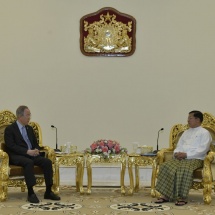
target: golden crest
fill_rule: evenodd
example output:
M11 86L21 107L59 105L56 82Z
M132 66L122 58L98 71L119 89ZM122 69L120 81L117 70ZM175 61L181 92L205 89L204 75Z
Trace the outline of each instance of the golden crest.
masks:
M134 18L129 18L128 15L124 17L122 14L117 14L120 13L112 8L106 8L103 10L101 10L97 13L92 15L93 19L88 15L81 19L81 30L83 30L81 37L81 45L82 53L86 55L92 55L115 56L123 56L130 55L134 52L135 46L134 47L135 37L135 23L136 23ZM119 17L119 20L116 19ZM99 17L99 19L96 18Z

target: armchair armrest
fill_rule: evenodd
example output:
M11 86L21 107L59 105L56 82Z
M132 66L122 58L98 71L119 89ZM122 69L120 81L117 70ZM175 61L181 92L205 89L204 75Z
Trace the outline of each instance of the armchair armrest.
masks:
M39 151L41 152L45 152L45 157L49 158L52 162L54 164L56 160L56 155L54 149L53 149L48 146L43 146L43 149Z
M160 165L164 162L168 160L172 159L173 153L173 148L163 148L165 149L161 149L157 154L157 158L154 161L152 166L152 170L151 185L151 196L154 197L158 197L160 195L155 189L156 181L159 170Z
M173 150L174 152L173 148L163 148L165 149L161 149L157 154L157 164L159 165L168 160L172 159L173 157Z

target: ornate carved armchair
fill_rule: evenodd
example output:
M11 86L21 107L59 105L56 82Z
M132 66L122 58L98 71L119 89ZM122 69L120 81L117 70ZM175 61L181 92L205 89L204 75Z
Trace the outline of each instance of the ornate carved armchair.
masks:
M211 148L210 150L205 158L203 168L200 168L194 171L193 178L193 183L191 189L203 189L203 199L205 204L210 204L212 199L211 200L212 187L214 190L215 180L214 181L215 173L215 149L213 144L215 143L215 117L208 113L204 113L204 119L202 124L202 128L203 127L209 131L211 135L213 140L211 144ZM159 170L160 165L164 162L168 160L172 159L173 153L173 151L176 147L178 141L183 132L187 129L188 129L188 125L187 125L178 124L173 126L170 133L169 144L169 148L166 148L159 151L157 155L157 159L154 160L152 173L151 188L151 193L152 197L159 197L160 193L155 189L156 181Z
M26 186L23 173L23 168L19 166L11 165L9 163L9 158L6 149L4 141L4 132L5 128L16 120L16 116L11 112L9 110L5 110L0 112L0 201L3 201L7 199L8 188L9 186L14 187L21 187L21 191L24 192L26 187ZM55 154L54 150L47 146L43 146L44 148L45 156L46 156L52 161L53 165L53 186L52 188L53 192L58 193L59 189L59 187L55 184L57 184L56 169L55 160L56 162ZM36 178L36 185L42 185L44 181L43 171L40 167L36 166L35 165L34 170ZM40 146L42 146L42 135L40 126L35 122L30 122L30 124L33 128L37 139Z

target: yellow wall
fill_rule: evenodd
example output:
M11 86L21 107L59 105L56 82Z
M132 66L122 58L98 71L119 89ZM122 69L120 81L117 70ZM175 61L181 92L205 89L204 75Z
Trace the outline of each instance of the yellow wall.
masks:
M215 115L214 89L215 65L214 55L215 51L215 23L215 0L89 0L0 0L0 72L1 76L0 93L0 109L9 109L15 112L17 106L23 104L28 105L32 113L32 120L38 122L42 126L44 144L55 147L55 132L49 125L54 124L58 129L58 141L59 145L63 144L68 141L78 145L79 150L85 149L95 140L102 138L117 140L131 151L131 142L138 141L143 145L149 145L156 146L157 133L160 128L164 127L164 132L160 134L160 147L167 147L170 128L174 123L186 123L187 113L194 109L210 112ZM118 57L88 57L81 54L79 46L79 21L82 16L96 11L106 6L113 7L121 12L129 14L135 17L137 21L136 48L134 55L122 58Z

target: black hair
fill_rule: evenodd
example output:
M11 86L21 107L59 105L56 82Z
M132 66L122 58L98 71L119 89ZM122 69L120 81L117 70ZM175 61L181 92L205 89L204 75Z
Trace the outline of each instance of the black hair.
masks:
M201 123L203 120L203 113L199 111L195 110L192 111L188 113L190 114L194 114L192 115L196 118L199 118Z

